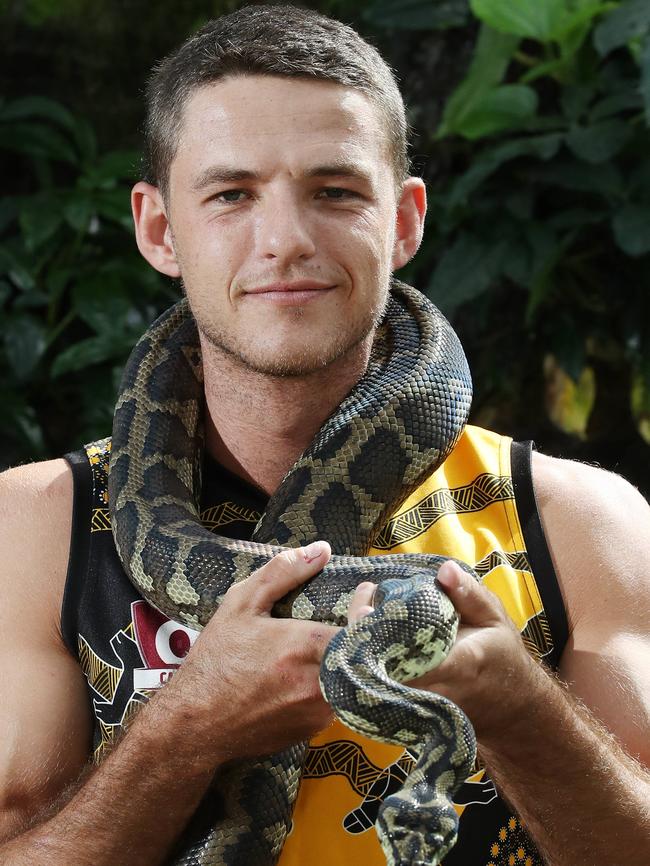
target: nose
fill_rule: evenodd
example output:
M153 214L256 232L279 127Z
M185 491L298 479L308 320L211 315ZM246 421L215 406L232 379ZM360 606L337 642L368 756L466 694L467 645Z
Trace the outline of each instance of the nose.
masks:
M312 235L307 211L295 194L288 192L284 194L277 194L259 208L256 229L256 245L259 256L267 261L274 260L275 264L282 267L290 265L294 262L307 259L314 255L316 248Z

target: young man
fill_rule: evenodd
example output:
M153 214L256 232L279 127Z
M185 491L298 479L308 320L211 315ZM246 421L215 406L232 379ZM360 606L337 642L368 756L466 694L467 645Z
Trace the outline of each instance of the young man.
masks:
M372 826L379 801L403 776L412 759L400 749L376 745L335 724L317 686L320 658L335 629L318 623L270 618L274 602L321 570L330 555L326 539L282 554L232 589L200 637L149 608L122 573L111 540L105 489L108 445L100 441L68 458L14 469L2 477L2 627L1 862L7 864L154 866L167 861L216 772L233 760L268 754L313 737L282 865L384 863ZM205 380L207 473L202 518L221 532L246 533L285 474L366 369L375 328L384 311L391 274L414 256L422 235L426 196L421 180L407 176L404 109L392 76L375 51L345 26L291 7L252 7L212 23L160 66L148 90L150 177L132 190L137 246L155 269L182 281L200 332ZM479 586L451 564L441 569L440 580L461 615L461 633L450 657L419 685L448 696L464 709L476 729L481 763L459 794L460 838L445 863L580 866L649 862L650 590L650 511L641 496L623 480L604 471L533 454L532 473L544 544L524 451L500 436L468 427L446 463L413 494L374 542L379 552L421 550L465 559L486 577ZM373 589L362 584L350 604L352 620L368 612ZM98 767L87 769L93 742Z

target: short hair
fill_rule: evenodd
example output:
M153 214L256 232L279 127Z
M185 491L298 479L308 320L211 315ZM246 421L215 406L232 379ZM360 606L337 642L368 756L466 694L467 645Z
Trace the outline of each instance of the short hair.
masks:
M144 175L147 181L159 187L166 199L168 192L170 166L175 156L182 127L184 108L191 95L201 87L227 77L247 74L291 77L333 82L359 90L368 97L378 110L387 132L387 150L397 183L401 184L408 174L408 128L404 103L393 73L378 51L349 26L314 11L294 6L271 5L267 6L249 6L209 22L154 68L146 89L147 113L145 125Z

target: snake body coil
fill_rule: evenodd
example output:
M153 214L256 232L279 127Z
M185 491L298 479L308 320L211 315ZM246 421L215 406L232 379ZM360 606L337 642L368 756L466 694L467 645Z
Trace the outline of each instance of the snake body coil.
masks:
M325 537L337 554L318 576L274 607L274 614L345 625L348 601L360 581L390 578L401 581L415 573L434 603L426 608L423 625L419 590L394 600L398 586L388 586L387 606L359 624L356 635L377 621L388 643L379 652L379 683L361 684L352 669L353 691L333 697L334 710L349 723L371 704L370 735L410 746L428 739L432 730L439 754L433 761L424 757L415 769L420 781L433 772L434 809L422 826L418 804L432 799L429 782L408 783L404 800L385 804L382 842L390 863L437 863L456 838L448 799L469 772L475 753L470 725L457 707L430 694L402 687L394 700L381 669L385 663L389 680L412 668L389 663L406 639L410 618L426 656L413 670L423 671L432 660L429 649L454 639L457 616L432 583L441 558L423 555L367 556L373 539L390 515L451 452L465 424L471 398L471 381L462 349L447 321L419 292L394 281L385 317L375 338L368 372L323 426L273 495L249 543L221 538L201 527L198 512L201 472L202 368L196 327L184 300L162 315L138 343L126 367L114 419L109 495L114 539L124 569L144 597L166 615L197 629L207 624L231 584L248 576L285 546L297 546ZM301 743L287 752L219 773L184 836L174 863L184 866L270 866L276 862L288 829L306 747ZM383 733L378 699L410 704L423 722L404 718L403 738L389 720ZM323 662L323 684L338 670L343 671L345 650L337 643ZM434 859L421 860L415 852L424 834ZM397 632L384 626L401 618ZM405 821L410 827L406 841L402 838ZM389 610L401 607L397 619Z

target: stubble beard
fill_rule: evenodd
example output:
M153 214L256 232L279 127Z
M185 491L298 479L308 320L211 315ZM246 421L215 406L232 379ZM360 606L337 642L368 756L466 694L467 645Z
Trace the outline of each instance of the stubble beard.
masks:
M388 297L387 292L384 303L368 311L342 332L338 330L326 333L317 344L302 351L264 351L264 345L250 343L246 345L225 330L221 330L198 311L193 310L202 338L216 356L223 355L242 370L274 378L285 379L303 378L326 370L339 362L344 363L346 358L354 355L357 350L377 328L385 313ZM304 309L298 308L291 312L297 325L305 318Z

